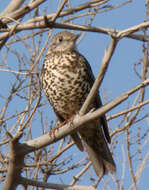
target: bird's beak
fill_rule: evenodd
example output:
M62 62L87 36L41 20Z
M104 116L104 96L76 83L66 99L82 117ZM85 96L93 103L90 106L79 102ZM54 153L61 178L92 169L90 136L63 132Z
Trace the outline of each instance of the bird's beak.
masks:
M72 41L76 41L80 36L80 34L78 34L74 35L71 39Z

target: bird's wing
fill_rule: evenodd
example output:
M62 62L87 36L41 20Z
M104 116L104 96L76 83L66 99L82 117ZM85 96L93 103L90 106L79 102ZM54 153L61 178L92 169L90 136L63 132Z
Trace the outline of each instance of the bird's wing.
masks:
M84 56L80 54L81 58L82 56L82 61L84 61L86 65L87 69L87 72L86 72L88 76L87 77L87 78L89 81L91 85L91 87L92 87L95 81L95 78L90 65L87 60ZM103 128L104 134L107 141L109 144L111 141L111 139L109 134L108 125L106 120L106 116L104 115L99 119L101 119L101 123ZM96 95L95 94L95 98L94 100L96 105L96 109L101 107L102 106L102 102L98 91Z

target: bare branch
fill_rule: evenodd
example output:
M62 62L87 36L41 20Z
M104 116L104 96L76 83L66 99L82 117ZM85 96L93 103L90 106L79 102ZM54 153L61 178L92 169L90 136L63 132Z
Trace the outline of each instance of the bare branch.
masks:
M57 28L75 30L86 31L91 32L102 33L108 35L110 35L109 34L115 38L119 39L120 38L125 37L137 40L144 41L148 42L149 40L149 36L146 35L146 36L139 34L132 34L132 33L142 29L145 28L149 27L149 22L143 23L138 25L131 28L131 31L130 29L122 31L116 30L114 29L94 27L82 25L72 24L56 23L52 23L50 20L48 26L47 25L44 20L45 20L43 16L43 22L42 20L39 24L38 22L32 23L25 22L24 24L18 25L15 31L16 33L21 31L24 30L29 30L42 28L46 28L48 27L53 28ZM6 32L0 35L0 41L8 36L8 32L11 28L13 26L9 26L9 29L0 29L1 32Z
M112 38L111 43L108 50L106 51L105 52L104 58L103 58L99 73L91 90L88 96L81 109L79 113L81 114L79 115L83 115L86 111L89 105L93 99L95 95L96 94L99 87L100 86L103 79L107 70L109 64L112 56L116 47L117 41L117 40Z
M37 0L35 1L34 1L15 11L16 12L11 12L5 16L6 15L2 15L2 17L3 19L2 18L3 23L7 23L12 22L12 18L16 20L19 18L21 18L34 9L47 0ZM8 18L10 17L11 19Z
M107 116L107 118L105 119L110 120L120 116L133 111L144 106L144 105L149 104L149 100L145 100L147 101L142 102L139 104L128 109L118 113L111 116Z
M10 142L9 160L9 164L7 176L3 184L2 189L3 190L15 190L18 185L18 182L20 177L21 171L24 165L24 156L25 156L20 150L20 146L19 142L18 142L21 137L23 133L21 132L17 134Z
M55 22L57 18L60 14L65 5L67 1L68 0L64 0L60 7L59 8L56 13L53 17L51 21L51 22Z
M30 141L24 142L24 145L28 147L25 151L29 152L28 153L41 148L57 141L67 135L72 133L76 130L77 130L85 124L85 123L100 117L109 111L114 107L119 104L125 100L132 94L141 88L147 85L149 85L149 80L144 81L144 82L137 86L133 89L119 96L113 100L109 103L103 106L95 111L91 113L88 113L82 116L76 115L76 116L73 121L73 123L70 123L72 122L66 124L62 127L55 130L54 134L46 134L40 137ZM120 130L122 129L117 129Z
M20 183L24 185L29 185L33 186L47 188L47 189L51 189L55 190L53 189L60 190L85 190L83 189L90 190L97 190L93 187L89 186L76 186L78 185L74 186L68 185L57 184L49 183L41 182L33 180L27 179L22 177L20 180Z
M1 13L0 12L0 17L5 16L8 14L12 13L13 12L19 8L24 2L26 0L11 0L11 1L5 10Z

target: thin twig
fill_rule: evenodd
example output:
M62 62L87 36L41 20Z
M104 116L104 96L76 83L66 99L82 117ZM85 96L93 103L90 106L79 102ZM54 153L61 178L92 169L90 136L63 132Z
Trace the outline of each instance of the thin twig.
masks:
M139 104L128 109L112 115L111 116L107 116L106 118L107 120L111 120L115 118L125 114L129 112L131 112L137 109L142 107L147 104L149 104L149 100L145 100L147 101L142 102Z
M57 18L57 16L58 18L65 5L68 0L64 0L59 8L53 17L51 21L51 22L55 22Z

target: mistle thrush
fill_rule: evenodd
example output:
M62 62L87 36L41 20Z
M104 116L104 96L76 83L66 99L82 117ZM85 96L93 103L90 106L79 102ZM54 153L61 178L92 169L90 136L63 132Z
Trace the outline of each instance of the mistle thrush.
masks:
M69 119L77 113L78 113L86 98L90 91L95 79L90 66L88 62L84 56L80 54L76 48L76 41L79 36L69 32L65 31L57 34L53 37L47 51L41 73L41 77L43 88L47 98L60 122L62 122ZM110 143L110 138L107 124L105 116L103 116L91 122L89 122L76 133L72 134L71 136L78 148L79 148L82 152L85 146L95 171L97 175L101 177L108 172L113 173L116 171L116 167L110 151L108 147L107 143ZM102 104L98 93L97 93L92 104L89 106L88 111L93 108L98 109Z

